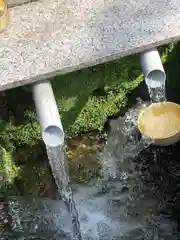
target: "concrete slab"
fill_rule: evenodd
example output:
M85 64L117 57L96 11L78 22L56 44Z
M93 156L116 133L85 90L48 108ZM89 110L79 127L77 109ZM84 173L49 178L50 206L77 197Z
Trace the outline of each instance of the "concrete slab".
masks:
M180 39L180 7L179 0L96 0L40 0L40 1L15 7L10 10L11 16L11 21L9 27L5 32L0 34L0 90L11 88L41 80L58 74L62 74L82 68L114 59L142 51L146 49Z

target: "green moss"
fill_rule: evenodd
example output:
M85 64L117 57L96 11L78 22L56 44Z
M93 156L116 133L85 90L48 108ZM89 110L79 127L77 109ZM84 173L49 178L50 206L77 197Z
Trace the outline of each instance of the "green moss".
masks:
M14 163L13 164L13 160L12 153L7 151L6 149L0 146L0 187L1 189L5 187L4 186L12 185L14 181L14 180L18 175L18 169Z
M37 142L40 138L41 137L40 133L40 129L39 124L35 122L18 126L14 125L11 122L5 126L3 131L1 133L0 137L1 141L6 143L10 142L12 143L16 143L15 146L20 146L26 144L30 146L37 144Z
M139 66L138 56L132 56L127 58L101 65L92 68L86 69L73 73L64 76L56 77L53 83L53 85L58 104L59 109L61 113L63 124L68 133L72 135L76 135L85 132L97 130L101 130L108 116L118 113L120 109L126 102L126 94L137 86L143 80Z
M108 116L116 114L120 111L121 107L125 105L127 101L127 94L138 86L143 79L142 73L140 67L138 55L124 58L119 60L78 71L65 75L55 77L52 82L57 102L58 107L60 111L63 124L65 130L68 135L78 135L85 132L102 130ZM3 131L1 131L0 140L3 144L11 144L16 147L21 147L25 145L33 146L41 140L40 128L36 121L36 116L33 104L32 96L23 89L19 88L12 91L10 95L15 95L11 102L10 116L9 121L3 125ZM163 62L165 62L170 52L172 52L173 46L169 45L168 47L161 48ZM18 99L16 95L20 96Z
M56 186L53 180L52 175L47 164L39 159L36 158L36 163L32 163L31 159L31 157L27 163L20 166L19 171L19 176L16 180L16 187L20 195L24 195L25 196L30 195L34 197L48 197L55 198L56 196Z

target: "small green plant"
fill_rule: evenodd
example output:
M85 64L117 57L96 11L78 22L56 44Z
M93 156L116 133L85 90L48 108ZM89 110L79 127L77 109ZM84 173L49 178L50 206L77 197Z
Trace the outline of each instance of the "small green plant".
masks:
M12 185L14 183L14 179L18 176L18 169L14 163L13 164L13 160L12 153L6 150L4 147L0 146L0 188L3 188L5 186Z

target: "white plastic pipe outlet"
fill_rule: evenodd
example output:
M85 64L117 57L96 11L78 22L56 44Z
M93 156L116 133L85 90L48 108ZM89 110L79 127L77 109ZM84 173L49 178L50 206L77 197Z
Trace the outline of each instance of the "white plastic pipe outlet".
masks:
M61 121L56 102L51 84L49 81L43 81L36 83L32 84L32 90L37 114L40 125L41 126L42 136L44 142L47 147L53 147L62 146L64 143L64 133Z
M148 87L153 88L162 87L160 86L165 85L165 81L166 77L165 73L160 56L158 50L155 48L142 52L140 55L141 67L144 74L146 85L147 83Z

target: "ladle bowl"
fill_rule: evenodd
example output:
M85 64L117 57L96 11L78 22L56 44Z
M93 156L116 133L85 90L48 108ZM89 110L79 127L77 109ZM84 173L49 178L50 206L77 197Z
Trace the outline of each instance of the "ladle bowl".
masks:
M139 115L138 118L138 126L139 130L143 136L152 140L153 144L161 146L166 146L171 145L179 141L180 139L180 105L177 104L172 102L160 102L158 103L154 103L149 106L141 110Z

